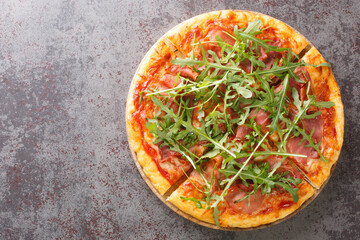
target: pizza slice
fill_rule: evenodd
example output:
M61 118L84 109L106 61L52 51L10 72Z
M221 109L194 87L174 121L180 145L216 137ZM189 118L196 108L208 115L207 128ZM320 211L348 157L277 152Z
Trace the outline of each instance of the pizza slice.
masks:
M298 121L300 124L294 130L287 143L287 152L307 155L307 158L302 158L296 157L292 159L304 172L315 185L318 189L329 178L332 167L336 162L339 156L343 141L344 122L343 107L341 100L340 91L337 85L331 70L329 66L320 66L316 68L312 66L305 66L297 71L298 75L304 80L302 84L292 79L291 84L297 92L298 107L294 106L289 110L293 121ZM312 47L304 56L302 60L309 64L317 65L327 63L316 48ZM311 106L311 101L318 103ZM312 95L314 97L309 99L308 95ZM330 103L330 106L320 108Z
M156 89L160 88L165 89L171 88L176 80L176 76L179 68L171 64L171 60L176 59L175 55L161 38L148 52L142 61L137 71L130 87L127 105L126 115L126 119L129 143L137 163L139 164L147 178L151 181L152 185L160 194L164 194L184 173L190 169L191 164L183 158L180 153L173 151L166 146L161 146L161 142L156 142L154 137L149 131L147 127L148 119L151 119L158 110L156 105L150 99L142 96L150 89ZM181 75L191 74L191 71L187 71L183 69ZM168 105L176 107L173 100Z
M236 159L232 166L224 169L221 168L223 160L219 155L205 164L202 172L203 178L197 171L193 171L188 179L175 191L171 194L167 200L184 212L202 221L215 224L224 227L231 227L248 228L270 223L283 218L292 213L297 209L308 199L314 195L314 190L307 182L303 180L303 176L298 172L285 160L277 156L269 156L262 161L252 159L247 165L240 176L228 189L226 194L224 194L226 187L221 188L222 184L226 186L227 177L235 175L242 166L244 159ZM273 174L273 179L262 182L263 176ZM212 198L208 197L209 190L212 194ZM207 187L211 183L211 190ZM212 205L217 204L215 209ZM289 192L289 188L294 190ZM275 172L272 171L276 168Z

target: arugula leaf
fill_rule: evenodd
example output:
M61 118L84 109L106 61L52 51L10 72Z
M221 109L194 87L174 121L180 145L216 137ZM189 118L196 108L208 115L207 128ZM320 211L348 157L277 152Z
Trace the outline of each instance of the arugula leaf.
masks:
M335 106L335 103L330 101L326 102L314 102L312 105L319 108L329 108Z
M199 200L193 197L189 198L181 196L180 197L181 199L187 201L192 201L194 202L196 207L202 209L206 207L203 207L203 205L206 206L206 202L202 201Z
M243 96L245 98L251 98L252 96L252 92L248 89L246 87L242 87L240 83L236 84L232 84L231 86L236 90L238 94Z
M217 226L219 226L219 214L220 212L217 207L212 208L214 209L213 212L214 219Z
M262 21L259 19L256 20L248 23L248 27L244 30L244 32L249 34L254 35L261 33L260 30L261 24L262 26Z
M281 91L280 92L280 98L277 104L278 104L276 115L272 120L272 122L270 126L270 135L275 131L277 126L278 126L279 117L284 113L285 109L284 110L286 94L288 87L289 79L289 75L286 75L286 76L283 83L283 87Z

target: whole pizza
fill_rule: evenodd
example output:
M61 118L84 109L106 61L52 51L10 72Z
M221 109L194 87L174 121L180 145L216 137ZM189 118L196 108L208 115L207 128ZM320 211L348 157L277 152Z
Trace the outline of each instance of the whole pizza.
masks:
M139 66L131 85L128 98L126 116L129 143L140 171L154 192L172 208L180 214L207 226L224 229L237 228L251 228L271 223L290 215L313 199L326 183L339 156L343 140L344 116L339 88L328 64L321 55L304 37L282 22L266 15L247 11L217 11L200 15L181 23L162 37L148 52Z

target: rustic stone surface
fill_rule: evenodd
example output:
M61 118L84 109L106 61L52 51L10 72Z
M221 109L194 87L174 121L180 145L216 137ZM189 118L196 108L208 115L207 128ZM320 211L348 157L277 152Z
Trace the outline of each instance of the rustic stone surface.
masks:
M360 1L242 1L191 1L149 0L145 1L61 0L44 1L0 0L0 239L63 239L67 238L86 239L269 239L360 239L360 191L358 186L360 179L360 158L358 152L360 144L360 84L359 80L360 36ZM333 66L333 71L342 92L346 119L344 147L334 174L326 187L314 202L290 220L269 228L250 232L222 232L205 228L180 217L164 205L150 190L140 176L131 157L126 138L124 117L127 93L133 74L145 53L158 38L174 25L197 14L219 9L246 9L265 13L284 21L295 28L307 37Z

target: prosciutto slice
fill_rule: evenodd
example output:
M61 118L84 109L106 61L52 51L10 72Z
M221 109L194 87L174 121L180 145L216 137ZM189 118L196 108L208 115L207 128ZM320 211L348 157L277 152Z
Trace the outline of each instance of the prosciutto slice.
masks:
M216 41L216 37L217 35L221 37L223 41L231 45L235 45L235 40L227 34L223 32L225 30L224 29L218 26L217 26L213 28L208 32L207 36L210 41ZM209 50L214 51L216 55L220 58L221 56L221 49L219 45L215 42L204 42L206 43L202 43L204 50L205 50L207 59L211 62L215 62L213 58L208 52ZM200 46L197 45L195 48L195 54L196 58L201 59L203 58Z
M159 86L163 89L169 89L175 87L180 84L181 80L179 78L176 82L176 76L171 74L165 74L161 79L159 83Z
M240 67L247 73L251 73L252 67L250 60L246 59L240 62Z
M304 128L307 134L309 134L311 133L313 129L315 129L313 134L312 137L312 138L315 143L319 143L322 139L323 131L323 122L321 116L322 115L320 115L313 119L306 119L302 120L302 122L304 126Z
M223 41L231 45L234 45L236 41L234 41L236 40L224 32L225 30L223 28L219 27L215 27L208 32L207 36L208 36L210 41L216 41L215 37L218 35Z
M213 175L214 177L211 192L215 192L220 190L220 187L219 182L220 182L224 179L224 175L222 174L218 171L221 166L223 159L221 156L217 156L205 163L203 174L206 180L210 182L212 178ZM194 177L198 179L201 179L201 177L197 171L192 171L190 175L192 177Z
M187 66L180 68L180 66L176 65L172 65L170 69L171 74L165 74L161 79L159 83L159 86L163 89L169 89L175 87L179 85L181 81L181 79L178 79L176 82L176 76L179 71L180 71L180 76L191 79L192 81L196 81L197 78L199 74L192 69L191 67Z
M212 56L208 53L209 50L214 51L216 55L220 58L221 56L221 49L217 43L208 42L202 44L207 58L209 62L215 62L215 61ZM199 45L197 45L194 50L195 56L198 59L202 59L203 57L201 49Z
M181 68L180 67L179 65L172 65L171 68L171 72L175 74L176 75L180 70L180 76L191 79L192 81L196 81L197 78L199 74L192 69L191 67L187 66L185 66Z
M249 117L250 119L254 117L255 117L255 122L262 127L261 128L261 129L266 131L270 128L267 127L271 124L271 119L269 117L270 113L268 112L266 112L262 109L258 110L256 114L256 109L254 109L250 112Z
M294 88L298 91L299 95L301 101L307 100L307 98L306 94L308 81L310 80L310 76L305 67L302 67L295 69L294 73L303 81L304 81L304 83L300 83L295 80L296 79L290 78L289 79L289 83L290 89ZM288 93L288 97L291 98L291 92L289 89ZM312 89L310 88L309 94L312 94Z
M164 162L168 161L169 162L173 162L174 159L173 158L181 159L181 157L182 157L180 153L170 150L171 149L167 146L164 146L160 148L160 152L161 158L160 162ZM160 147L160 144L159 145Z
M264 195L261 194L260 190L250 196L250 206L248 203L248 199L245 199L237 203L233 203L236 201L241 199L247 195L244 191L249 192L253 189L249 188L248 188L241 184L237 184L230 187L228 193L225 197L225 201L226 201L230 209L234 211L234 212L248 214L255 214L262 210L266 208L266 204L263 204L264 200Z
M200 140L202 141L197 142L194 146L190 147L189 150L194 153L197 157L201 157L207 149L208 148L204 145L207 145L209 142L205 140Z
M282 58L282 54L280 52L272 51L271 51L267 53L263 47L259 46L259 49L260 57L257 59L264 62L266 66L264 69L270 69L273 65L276 59L280 60Z
M318 159L319 158L319 154L318 153L315 149L311 147L309 147L305 146L309 144L310 143L306 140L302 142L302 137L300 136L296 136L298 137L290 137L287 142L286 146L288 154L289 153L296 154L300 154L308 156L308 157L309 158L297 157L293 157L295 160L303 166L307 166L308 164L308 158Z
M304 129L309 136L313 130L314 128L314 132L312 136L312 140L316 143L318 143L322 140L323 132L323 120L321 116L321 115L318 116L312 119L303 119L299 122L299 126ZM295 117L298 112L295 106L292 106L292 107L289 112L290 116L290 119L293 121ZM311 111L311 113L315 112L316 111ZM310 110L309 108L308 112Z
M275 172L279 174L286 172L290 172L290 177L301 178L302 178L301 174L290 165L287 159L285 159L282 163L281 165ZM272 155L263 160L269 163L271 169L273 169L276 165L277 164L282 161L282 157Z
M251 133L252 130L253 129L245 125L239 125L236 130L236 134L235 139L241 141L239 142L244 142L246 140L245 136Z

